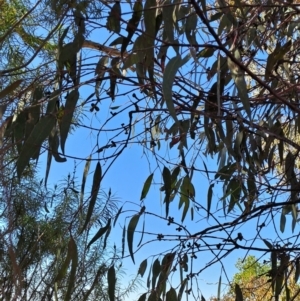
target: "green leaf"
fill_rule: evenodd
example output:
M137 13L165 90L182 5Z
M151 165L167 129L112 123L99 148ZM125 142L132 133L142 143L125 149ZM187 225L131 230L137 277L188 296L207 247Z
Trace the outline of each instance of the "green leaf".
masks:
M224 12L219 12L217 13L216 13L212 15L211 14L210 21L211 22L218 20L222 17L223 13Z
M67 98L62 119L60 123L60 134L61 140L60 138L62 152L65 154L65 143L69 132L77 102L79 98L79 93L77 89L70 92Z
M35 125L30 135L23 145L21 152L17 161L17 173L19 180L25 168L28 164L30 160L30 158L35 154L37 147L39 150L39 148L44 141L49 135L56 121L55 117L50 115L44 117L42 117L39 122Z
M95 172L94 172L92 188L90 199L90 203L88 209L85 222L81 231L80 234L85 230L87 226L90 221L93 211L97 198L98 193L100 188L100 184L102 179L102 172L100 162L98 162L96 166Z
M65 301L69 301L71 300L71 296L75 285L76 276L76 272L78 264L78 252L76 243L73 238L71 235L71 237L69 246L70 248L70 254L72 262L71 267L69 279L69 281L66 294L64 299Z
M211 205L213 190L214 184L210 184L208 191L207 198L207 218L209 218Z
M147 293L142 294L139 298L138 301L145 301L146 299Z
M104 76L107 69L106 66L107 66L109 61L109 57L108 56L104 56L100 58L96 66L95 72L95 76L96 74L98 79L97 83L97 85L99 81L99 86L100 86L101 81L98 80L101 79L104 77Z
M61 92L60 90L55 90L50 94L48 102L46 111L46 115L53 114L57 112L57 104L59 101L59 96Z
M127 232L127 240L129 252L134 264L135 264L133 252L133 245L134 233L140 217L140 214L135 214L131 219L128 225Z
M113 31L117 33L119 33L121 29L120 21L121 13L121 9L120 2L118 1L116 1L114 5L112 7L108 17L107 20L106 26L109 31Z
M18 88L23 81L24 80L18 79L20 80L17 80L5 88L1 91L0 92L0 99L1 99L13 92Z
M199 52L196 56L198 58L202 57L207 58L213 56L214 52L215 52L216 48L208 47L206 48L205 48Z
M217 296L218 300L221 300L221 274L219 278L218 287Z
M248 95L248 91L243 70L228 57L227 63L233 79L235 83L238 93L239 98L240 98L244 108L249 118L251 119L251 114L250 103ZM236 59L240 61L240 54L238 49L236 49L233 54Z
M143 260L139 267L138 272L139 276L140 274L142 278L146 270L147 266L147 259L146 259L144 260Z
M109 235L111 231L111 226L109 226L105 234L104 240L103 243L103 250L105 250L106 249L107 241Z
M177 296L176 291L172 286L170 289L166 294L166 301L177 301Z
M263 241L270 250L274 249L273 248L273 245L265 239L263 239Z
M286 217L283 211L282 211L280 219L280 231L283 233L285 229L286 221Z
M144 199L147 195L152 182L153 176L154 174L153 173L149 175L144 184L143 189L141 195L140 201Z
M116 274L115 269L113 264L109 269L108 272L107 276L108 284L108 290L109 300L111 301L115 301L115 297L116 281Z
M169 211L169 207L171 191L172 182L170 170L165 166L164 165L163 172L163 178L165 193L165 200L164 200L166 204L166 217L168 217Z
M156 291L154 289L150 294L149 299L148 297L148 301L160 301L158 296L157 295Z
M242 291L240 287L236 282L235 285L235 292L236 296L235 301L243 301L243 296Z
M54 158L56 162L62 163L67 161L67 159L63 157L60 156L58 152L59 145L59 141L58 132L55 125L49 136L49 150L51 154Z
M150 39L154 41L156 25L156 7L157 5L156 0L147 0L145 1L144 12L144 17L145 31L146 35L150 38L147 39Z
M109 218L107 224L106 223L105 227L100 228L98 231L91 240L88 244L87 247L88 248L95 242L105 234L110 227L111 222L111 218Z
M160 273L161 269L161 267L159 259L158 258L154 261L152 269L152 290L156 289L155 288L156 280L158 277Z
M118 211L115 217L113 225L115 228L115 225L120 214L121 214L123 206L121 206Z
M83 202L85 186L87 176L90 168L91 160L91 154L86 160L85 168L84 169L82 181L81 187L80 202L81 207L83 203Z
M122 258L124 258L125 246L125 238L126 230L125 225L124 225L122 233Z
M178 301L181 301L183 293L188 282L187 278L186 278L182 281L178 294Z
M173 101L173 82L175 78L175 76L179 68L186 64L190 57L189 55L182 59L180 55L176 55L178 56L172 58L168 63L165 69L163 76L163 82L162 87L164 99L166 103L166 105L172 118L178 123L179 122L176 113Z
M55 282L59 282L63 280L66 275L67 271L68 268L71 262L72 248L72 243L70 238L68 245L68 249L66 258L59 271L55 279Z
M114 41L109 44L109 46L115 46L123 43L124 37L120 36L121 37L116 38Z
M148 275L147 279L147 283L145 284L147 284L147 288L150 289L150 280L151 276L152 268L153 265L151 264Z
M165 0L164 3L162 10L162 14L164 26L164 35L163 33L164 40L167 40L171 42L172 44L174 41L174 17L173 19L174 13L174 5L173 5L171 0Z

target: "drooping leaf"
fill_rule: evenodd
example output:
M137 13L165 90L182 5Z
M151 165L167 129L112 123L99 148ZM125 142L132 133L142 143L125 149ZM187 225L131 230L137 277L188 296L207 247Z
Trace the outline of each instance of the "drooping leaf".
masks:
M111 221L111 220L109 217L107 224L106 223L105 227L100 228L98 231L91 240L88 244L87 247L88 248L96 241L104 235L110 227Z
M107 230L105 234L105 236L103 242L103 250L106 250L107 240L109 235L111 231L111 225L110 225Z
M265 239L263 239L263 241L270 250L274 249L273 248L273 245L268 241Z
M0 99L1 99L8 95L17 89L23 81L24 80L18 79L20 80L17 80L11 84L7 86L7 87L0 91Z
M65 301L69 301L71 300L71 296L75 285L77 267L78 265L78 252L76 243L72 236L71 235L70 244L70 254L72 262L71 267L69 279L69 281L66 294L64 299Z
M221 274L219 278L218 287L217 296L218 300L221 300L221 283L222 285L221 280Z
M40 119L40 120L35 126L27 140L25 142L22 148L21 152L17 161L17 174L19 178L20 178L25 168L28 164L30 160L30 158L34 155L36 151L41 145L44 141L49 135L56 121L55 117L50 115L49 115Z
M115 297L116 283L116 274L115 269L113 264L109 269L108 272L107 276L108 286L108 290L109 300L111 301L115 301Z
M121 10L120 1L115 1L115 3L112 7L108 17L107 20L106 26L109 31L113 31L117 33L119 33L121 29L120 20L121 14Z
M280 217L280 231L283 233L285 229L286 221L286 217L284 211L283 213L283 209Z
M152 268L152 290L154 290L156 285L156 281L160 273L161 269L161 267L159 259L157 258L154 262Z
M178 301L181 301L183 293L188 282L188 279L186 278L182 281L178 294Z
M153 176L154 174L153 173L149 175L146 180L144 184L143 189L142 191L140 200L143 200L147 195L152 182Z
M139 276L140 274L142 278L146 270L147 266L147 259L146 259L144 260L143 260L139 267L138 272Z
M173 253L167 253L162 260L161 265L161 270L157 284L157 286L156 290L159 296L166 288L166 283L172 266L176 252Z
M124 206L121 206L118 211L114 219L113 227L114 225L114 228L116 223L118 219L118 218L122 211L123 207Z
M136 0L133 9L133 13L131 18L128 22L126 30L128 32L128 36L127 37L123 39L121 49L121 56L123 56L123 54L125 51L131 39L137 28L141 18L143 9L142 1L140 0Z
M177 295L176 291L172 286L170 289L166 294L166 301L177 301Z
M83 202L85 186L87 176L90 168L91 160L91 154L86 160L86 162L83 174L82 182L81 187L80 200L80 204L82 207Z
M138 301L146 301L146 299L147 293L142 294L139 298Z
M60 138L62 152L65 154L65 144L68 134L69 133L73 117L77 102L79 98L79 93L77 89L75 89L68 94L66 102L63 116L60 123L60 134L61 140Z
M121 37L117 37L114 41L109 44L109 46L115 46L123 43L124 37L120 36Z
M125 225L124 225L122 233L122 258L124 258L125 246L125 238L126 230Z
M133 250L133 245L134 233L140 217L140 214L135 214L131 219L128 225L127 232L127 240L129 252L131 257L133 261L133 263L135 263L134 259Z
M211 205L213 190L214 184L212 184L214 183L210 184L208 191L207 198L207 218L209 218Z
M67 255L65 260L60 269L58 272L58 273L55 280L56 282L60 282L66 276L67 270L71 261L71 255L72 251L71 250L72 246L71 245L71 240L69 240L68 247Z
M98 80L96 81L101 83L101 80L104 76L107 69L106 67L109 61L109 57L108 56L104 56L100 58L96 66L95 73L95 75L97 75Z
M148 300L149 301L160 301L158 296L157 295L156 291L154 289L150 294Z
M93 211L97 198L100 187L100 185L102 178L102 172L100 162L98 162L96 166L95 172L94 172L92 188L90 199L90 201L86 217L85 222L80 233L83 233L87 226L90 221Z
M240 98L244 108L249 118L251 119L251 114L250 103L248 95L248 91L244 73L243 70L228 57L227 63L234 81L237 89L239 98ZM240 53L238 49L236 49L233 54L236 59L240 61Z
M190 59L189 55L182 59L180 55L176 55L178 56L172 58L168 63L165 69L163 76L163 82L162 87L164 99L166 103L166 105L171 116L177 123L179 122L176 113L173 101L173 82L175 78L175 76L179 68L183 66Z
M150 289L150 283L152 271L152 267L153 265L151 262L151 264L148 275L147 279L147 283L145 284L147 284L147 288Z
M169 210L169 206L171 190L172 181L171 176L170 170L165 166L164 165L163 172L163 178L165 194L166 212L166 217L168 216Z

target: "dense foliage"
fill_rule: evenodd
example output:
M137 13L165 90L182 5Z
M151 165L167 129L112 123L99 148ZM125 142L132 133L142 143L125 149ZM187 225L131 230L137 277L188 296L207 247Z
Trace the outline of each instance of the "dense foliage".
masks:
M53 159L62 165L68 160L86 161L86 165L77 205L69 213L69 225L61 255L62 272L46 281L53 288L68 273L68 286L64 295L66 300L72 300L80 286L74 286L80 280L79 263L83 241L88 241L86 248L105 242L118 217L124 217L125 222L120 245L122 256L129 255L134 263L137 249L153 245L165 246L164 251L146 258L140 265L138 273L142 276L148 271L147 290L139 300L180 300L184 293L190 298L204 298L199 287L198 275L218 263L229 283L224 265L227 256L237 251L257 251L269 261L272 272L268 274L271 285L270 297L278 301L291 276L297 283L299 276L299 244L297 230L299 205L299 135L300 131L299 82L299 24L300 8L297 1L239 0L192 0L187 2L176 0L117 1L41 0L34 3L25 0L1 1L0 20L0 115L1 169L8 178L2 177L3 203L18 216L6 220L8 235L37 223L34 227L49 227L49 221L40 222L35 215L24 221L13 207L13 200L7 189L23 192L26 177L43 152L47 154L45 186ZM97 197L103 179L129 149L129 145L139 145L151 169L136 206L126 209L127 203L116 213L113 209L96 232L90 232L90 226L97 218ZM68 149L69 136L80 130L90 134L92 146L88 155ZM26 273L12 238L6 248L10 249L14 278ZM112 264L107 273L109 300L113 301L118 295L115 275L117 266ZM159 190L164 200L150 211L147 194ZM85 183L91 161L95 167L90 195L85 193ZM14 298L21 298L22 283L14 280ZM163 225L158 234L149 227L154 222ZM288 291L286 301L295 299L299 291ZM237 287L235 300L244 300L241 291ZM45 251L50 259L54 251L47 244ZM21 238L25 251L31 238ZM207 190L203 196L203 175L207 182ZM63 205L66 198L59 198L58 207Z

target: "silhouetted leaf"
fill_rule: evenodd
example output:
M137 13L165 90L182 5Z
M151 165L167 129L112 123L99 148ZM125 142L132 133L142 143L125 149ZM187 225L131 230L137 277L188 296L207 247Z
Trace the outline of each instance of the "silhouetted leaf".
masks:
M209 218L211 205L213 190L214 184L210 184L208 191L207 198L207 218Z
M18 79L20 80L17 80L11 84L7 86L7 87L0 91L0 99L1 99L8 95L17 89L23 81L24 80Z
M159 259L157 258L154 262L152 268L152 290L154 290L156 283L156 281L160 273L161 269L161 267Z
M263 239L263 241L270 250L274 249L273 248L273 245L265 239Z
M135 214L131 219L128 225L127 232L127 240L129 252L131 257L133 261L133 263L135 263L134 259L133 250L133 245L134 233L140 217L140 214Z
M121 11L120 1L116 1L114 5L112 7L108 17L107 20L106 26L109 31L113 31L117 33L119 33L121 29L120 23Z
M245 76L243 70L228 57L227 63L236 86L238 91L238 95L240 98L244 108L249 118L250 120L251 118L250 101L249 101L247 85L245 80ZM234 54L234 57L238 60L240 60L240 55L239 50L236 49L233 54Z
M182 281L178 294L178 301L181 301L183 293L188 282L187 278L186 278Z
M61 140L60 138L62 152L65 154L65 144L68 134L69 133L73 117L77 102L79 98L79 93L77 89L72 91L68 94L65 106L64 113L62 119L60 123L60 134Z
M96 241L100 238L106 233L109 228L111 223L111 219L109 217L107 224L106 223L105 227L99 229L98 231L91 240L88 244L87 247L88 248Z
M81 187L80 200L80 204L82 207L83 202L85 186L87 176L90 168L91 160L91 154L86 160L86 162L83 174L82 182Z
M70 254L72 262L71 267L70 273L67 290L64 300L66 301L70 301L71 300L71 296L75 285L76 276L76 272L78 264L78 252L76 243L73 238L71 235L71 237L69 246L70 250Z
M116 275L114 265L113 265L109 268L107 276L108 284L108 290L109 300L111 301L115 301L115 297L116 283Z
M98 193L100 188L100 184L102 179L102 172L100 163L98 162L96 166L95 172L94 172L92 188L90 199L90 201L87 213L85 222L80 233L81 233L85 230L87 226L90 221L93 211L97 198Z
M50 115L49 115L40 119L40 120L35 126L27 140L25 142L22 148L21 152L17 161L17 174L20 179L24 169L28 164L32 155L36 152L36 149L40 147L40 146L49 135L56 121L55 117Z
M118 211L115 217L113 225L115 228L115 225L120 214L122 212L123 206L121 206Z
M173 99L172 94L173 96L173 82L175 78L175 76L179 68L186 64L190 57L189 55L182 59L180 55L176 55L178 56L172 58L168 63L165 69L163 76L163 81L162 88L165 102L169 112L171 116L175 121L176 122L178 122L178 120L174 106Z
M176 291L172 286L170 289L166 294L166 301L177 301L177 296Z
M286 217L283 211L282 212L280 218L280 231L283 233L285 229L286 221Z
M147 293L142 294L139 298L138 301L145 301L146 299Z
M140 200L143 200L147 195L152 182L153 176L154 174L153 173L149 175L144 184L143 189L142 191Z
M143 260L139 267L138 272L139 276L140 274L142 278L146 270L147 266L147 259L146 259L144 260Z

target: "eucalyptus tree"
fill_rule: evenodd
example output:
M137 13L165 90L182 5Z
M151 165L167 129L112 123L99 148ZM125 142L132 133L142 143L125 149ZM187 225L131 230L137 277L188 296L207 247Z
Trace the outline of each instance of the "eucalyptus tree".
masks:
M272 296L277 300L290 274L286 272L292 267L299 272L298 235L294 233L298 223L299 183L299 83L299 6L297 1L252 1L232 0L200 1L156 0L116 2L54 1L38 2L39 11L29 3L25 4L28 14L21 15L13 30L7 28L2 35L1 43L9 48L12 38L27 45L29 50L23 52L24 63L19 66L1 66L1 109L6 108L1 127L2 144L5 149L14 149L18 152L14 159L16 176L21 179L29 166L45 149L48 154L46 179L53 159L62 164L73 157L86 162L97 161L91 197L81 203L85 217L80 235L85 234L95 211L94 201L102 180L132 144L139 144L149 162L150 170L138 201L139 208L133 216L124 214L127 203L119 212L130 219L124 226L121 248L135 262L136 249L152 244L168 242L164 251L141 262L138 272L142 277L148 271L147 290L140 299L181 299L183 294L204 298L197 286L198 276L214 264L221 265L224 280L226 256L239 250L247 252L258 251L267 256L271 263ZM70 155L67 142L71 130L80 127L92 133L95 138L88 159L79 153ZM147 211L149 190L155 191L158 183L164 200L156 211ZM170 227L161 234L146 230L154 219ZM114 267L109 272L110 300L114 300L115 277ZM93 243L109 234L109 224L99 229L98 236L91 238ZM203 174L207 180L207 191L204 201L199 179ZM179 283L169 281L174 273L179 273ZM200 231L194 223L200 220L203 226ZM142 231L140 243L136 244L136 237ZM22 29L33 38L28 41L28 35L22 35ZM173 215L180 208L181 218ZM248 224L254 229L250 232L245 230ZM199 261L200 254L208 260ZM107 116L104 121L96 117Z

